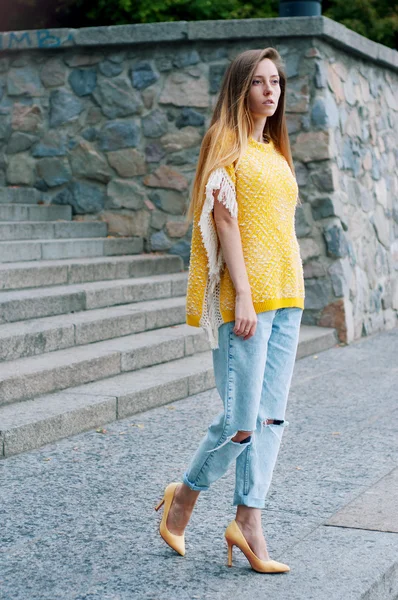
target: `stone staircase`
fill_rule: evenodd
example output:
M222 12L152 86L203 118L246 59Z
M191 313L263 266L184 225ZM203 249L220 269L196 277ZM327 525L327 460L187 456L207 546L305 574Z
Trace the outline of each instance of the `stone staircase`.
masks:
M71 207L39 204L41 196L34 190L0 190L0 457L7 457L85 430L98 427L115 420L204 391L214 386L211 355L203 330L185 325L185 298L187 277L181 257L170 255L142 254L142 240L138 238L107 238L106 224L71 221ZM337 339L333 329L302 326L298 357L321 351L334 345Z

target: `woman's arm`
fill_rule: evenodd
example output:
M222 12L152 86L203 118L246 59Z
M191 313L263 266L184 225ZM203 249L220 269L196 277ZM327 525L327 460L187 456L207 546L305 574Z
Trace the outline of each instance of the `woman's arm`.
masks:
M236 335L242 335L245 341L255 334L257 323L257 316L253 306L250 286L245 265L243 254L240 232L237 219L231 216L230 212L222 203L217 200L219 191L217 190L213 192L215 200L214 205L214 219L224 258L234 285L236 294L235 311L235 325L233 330Z

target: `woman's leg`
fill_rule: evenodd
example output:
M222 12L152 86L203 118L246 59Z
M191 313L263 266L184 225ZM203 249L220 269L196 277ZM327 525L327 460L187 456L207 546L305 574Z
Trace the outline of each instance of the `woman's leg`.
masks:
M242 452L251 444L252 433L256 426L262 390L268 340L271 333L273 315L276 311L271 311L258 325L255 336L246 341L233 333L234 322L224 323L219 329L219 348L213 351L213 364L217 388L225 409L213 421L194 455L188 468L183 477L183 484L177 488L169 516L167 525L173 533L181 535L191 513L199 492L208 489L212 483L222 476Z
M272 331L268 342L267 357L264 374L262 391L256 427L251 444L237 459L236 470L236 484L234 498L234 504L238 506L236 519L253 550L260 558L267 559L268 555L261 527L261 510L265 505L265 498L271 483L274 468L276 463L284 428L288 424L285 420L285 413L296 357L302 313L302 308L290 307L277 310L272 323ZM264 314L260 312L259 319Z
M208 429L206 434L193 457L184 477L184 483L193 490L200 491L207 490L211 484L221 477L242 452L251 445L252 433L256 427L261 398L266 360L266 349L272 326L272 313L276 311L271 311L267 318L263 318L258 325L255 336L245 341L233 333L234 322L225 323L219 329L219 348L213 351L213 361L216 385L224 406L224 411L218 415Z

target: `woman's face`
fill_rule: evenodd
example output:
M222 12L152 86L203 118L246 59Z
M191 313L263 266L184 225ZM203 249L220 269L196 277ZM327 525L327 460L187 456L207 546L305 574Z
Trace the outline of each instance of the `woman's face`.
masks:
M264 117L272 116L276 111L281 92L280 84L280 80L276 66L270 59L266 58L259 63L256 69L252 80L248 98L249 102L249 108L253 116Z

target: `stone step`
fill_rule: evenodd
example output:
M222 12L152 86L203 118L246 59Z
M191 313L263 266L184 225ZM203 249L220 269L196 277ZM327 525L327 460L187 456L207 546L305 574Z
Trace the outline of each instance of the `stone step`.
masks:
M7 203L36 204L43 201L43 193L38 190L34 188L22 187L7 187L9 188L0 187L0 204Z
M101 372L97 381L71 387L58 392L39 396L33 399L0 406L0 458L2 450L4 457L23 452L80 432L105 425L118 419L122 419L143 411L172 402L214 387L214 378L211 351L200 351L207 343L202 330L183 325L179 327L155 331L151 334L157 337L156 342L152 347L142 345L144 333L129 337L137 340L131 344L129 338L122 338L124 345L120 345L122 340L115 340L115 347L109 348L112 352L112 360L104 360L104 355L97 352L92 363L86 354L85 370L79 366L79 372L88 380L90 374ZM314 347L320 352L321 337L324 337L324 350L335 345L337 338L333 329L301 325L297 358L311 355ZM181 358L169 360L178 346ZM154 359L170 361L146 367ZM62 372L56 373L54 364L54 376L62 384ZM179 335L184 329L186 333L183 346ZM33 385L35 371L31 368L29 374ZM158 344L163 345L162 355L159 359ZM119 363L113 356L124 354ZM122 364L130 371L120 373ZM109 342L102 342L105 349ZM76 370L71 368L72 377ZM115 375L112 369L120 371ZM18 388L22 393L22 383ZM36 379L37 387L41 383ZM27 368L24 375L28 376Z
M0 324L70 313L149 300L182 296L186 293L187 273L183 272L130 279L125 279L74 284L24 290L9 291L0 293Z
M107 224L103 222L63 221L50 222L46 221L40 222L21 221L19 222L0 222L0 241L29 240L44 239L77 238L106 237L107 233Z
M203 352L192 356L188 356L166 363L115 376L94 384L90 384L6 406L0 406L0 458L8 457L43 445L80 432L95 428L153 407L169 403L214 387L211 352Z
M99 257L79 259L65 259L59 260L6 263L0 264L0 290L12 290L29 288L54 286L64 284L73 284L87 282L134 278L182 271L184 267L180 256L168 254L141 254L134 255L111 257Z
M144 332L53 352L49 355L42 355L15 360L0 364L0 406L32 398L39 395L53 392L112 376L180 358L209 349L206 335L201 329L182 324L176 326Z
M0 204L0 221L43 221L72 220L72 208L68 205L52 205L8 204Z
M132 237L130 238L80 238L61 240L43 240L4 242L0 242L0 262L8 262L44 260L55 260L69 258L76 258L130 254L135 254L143 252L143 239L139 237Z
M137 303L67 314L0 325L0 362L14 360L25 357L34 356L59 350L128 335L141 332L185 323L185 296Z

